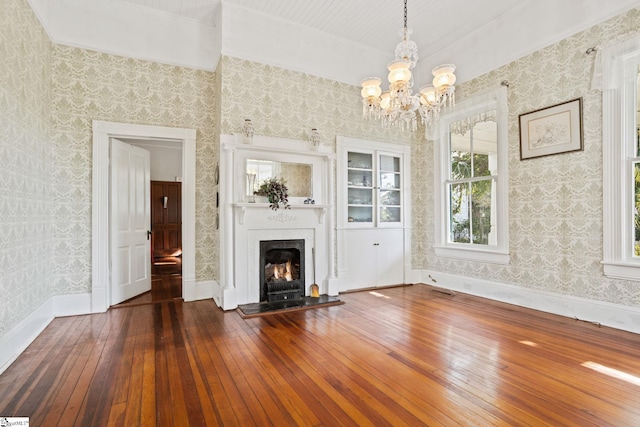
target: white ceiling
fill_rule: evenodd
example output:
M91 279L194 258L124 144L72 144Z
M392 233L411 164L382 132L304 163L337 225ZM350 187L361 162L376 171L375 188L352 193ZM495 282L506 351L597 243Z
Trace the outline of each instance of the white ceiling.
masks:
M385 76L387 63L393 58L393 51L400 38L398 31L403 27L403 0L33 0L29 0L54 42L143 59L210 70L216 69L220 54L258 61L357 85L361 78L372 75ZM471 79L606 20L640 4L637 0L408 0L408 26L413 29L412 39L418 43L420 60L416 72L426 80L432 67L441 63L455 63L459 83Z
M399 40L398 32L403 28L404 0L223 0L120 0L126 2L157 9L203 22L213 24L218 10L222 3L256 11L377 49L387 52L392 52ZM412 39L416 41L420 49L428 52L436 50L440 46L449 44L476 29L495 20L520 4L529 0L408 0L408 27L413 29Z

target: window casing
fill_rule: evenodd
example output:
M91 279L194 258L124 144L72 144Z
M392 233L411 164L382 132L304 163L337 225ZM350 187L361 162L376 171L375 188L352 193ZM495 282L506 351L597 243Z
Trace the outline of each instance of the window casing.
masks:
M640 55L640 35L604 49L600 56L602 71L603 107L603 257L604 275L613 278L640 281L640 162L638 120L638 102Z
M506 87L501 88L483 93L457 105L455 110L441 117L436 144L437 159L435 171L436 207L436 239L435 246L436 256L505 264L509 263L508 244L508 217L507 122Z

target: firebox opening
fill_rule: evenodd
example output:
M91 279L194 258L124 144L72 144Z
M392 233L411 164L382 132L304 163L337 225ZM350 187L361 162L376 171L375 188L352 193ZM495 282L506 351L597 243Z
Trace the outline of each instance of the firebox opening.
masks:
M304 240L271 240L260 242L260 272L261 294L260 301L272 302L286 300L299 299L304 296Z

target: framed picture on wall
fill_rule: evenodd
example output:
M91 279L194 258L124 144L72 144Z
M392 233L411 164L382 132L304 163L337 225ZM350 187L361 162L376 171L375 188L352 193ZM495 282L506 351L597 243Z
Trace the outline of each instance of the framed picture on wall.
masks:
M521 160L563 153L583 150L582 111L582 98L572 100L519 115L520 143L520 156Z

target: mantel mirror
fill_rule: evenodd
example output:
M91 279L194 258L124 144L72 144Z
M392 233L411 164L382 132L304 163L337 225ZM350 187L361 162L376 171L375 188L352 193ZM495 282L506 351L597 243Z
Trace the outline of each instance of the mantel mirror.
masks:
M269 160L255 159L246 159L246 174L256 174L253 191L257 191L262 183L267 179L272 178L283 178L289 191L289 197L313 198L312 173L312 164L283 162Z

